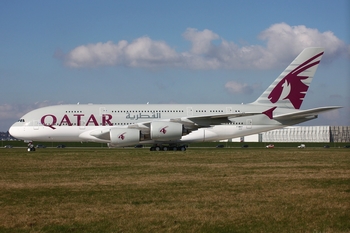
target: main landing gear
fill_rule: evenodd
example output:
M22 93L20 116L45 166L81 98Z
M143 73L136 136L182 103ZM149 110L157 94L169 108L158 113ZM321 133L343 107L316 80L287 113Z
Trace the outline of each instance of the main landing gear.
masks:
M185 145L177 146L179 145L171 145L167 146L161 145L152 145L154 146L150 147L150 151L186 151L187 146Z

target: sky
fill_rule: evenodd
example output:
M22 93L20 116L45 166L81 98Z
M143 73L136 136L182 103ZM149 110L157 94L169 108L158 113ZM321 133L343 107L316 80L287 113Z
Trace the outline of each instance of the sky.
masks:
M274 1L232 0L222 1L190 0L164 1L160 0L96 1L85 0L39 1L14 0L0 2L0 131L7 131L11 125L27 112L40 107L59 104L93 103L98 104L141 104L149 102L155 104L224 104L249 103L255 101L299 53L306 47L325 47L325 53L301 108L305 109L324 106L343 106L342 109L322 114L315 120L303 124L306 125L330 125L349 126L350 120L350 0L290 0Z

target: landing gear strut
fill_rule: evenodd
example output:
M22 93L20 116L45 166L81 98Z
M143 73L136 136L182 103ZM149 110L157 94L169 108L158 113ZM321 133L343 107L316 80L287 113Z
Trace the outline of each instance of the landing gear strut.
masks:
M177 146L179 145L171 145L167 146L159 145L155 145L150 148L150 151L186 151L187 146L185 145Z

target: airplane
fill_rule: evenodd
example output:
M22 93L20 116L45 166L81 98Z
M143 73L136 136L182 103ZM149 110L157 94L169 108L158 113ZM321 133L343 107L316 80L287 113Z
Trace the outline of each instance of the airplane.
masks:
M256 101L248 104L136 104L129 105L125 104L82 104L58 105L45 107L34 110L26 114L17 122L10 127L9 131L12 136L19 139L30 141L68 142L89 142L106 143L111 147L121 147L139 144L152 144L149 150L154 151L178 150L185 151L187 143L224 140L263 132L297 124L317 118L320 113L341 108L341 106L335 106L321 107L304 110L300 110L301 106L324 52L324 48L305 48L262 94Z

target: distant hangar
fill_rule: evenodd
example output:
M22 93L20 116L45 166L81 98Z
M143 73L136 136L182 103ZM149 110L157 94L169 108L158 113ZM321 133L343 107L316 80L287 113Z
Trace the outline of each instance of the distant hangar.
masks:
M265 132L258 134L251 135L239 138L235 138L227 141L238 142L322 142L326 143L335 142L350 142L350 126L292 126Z

